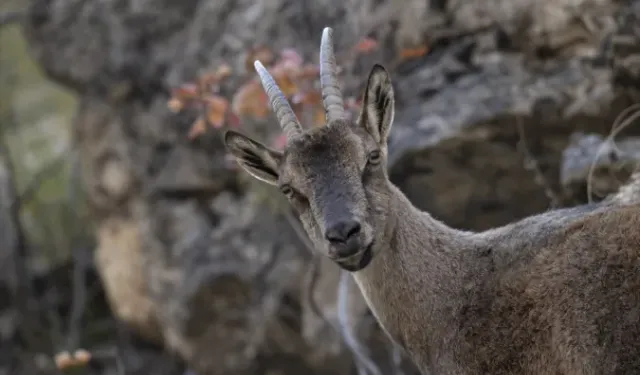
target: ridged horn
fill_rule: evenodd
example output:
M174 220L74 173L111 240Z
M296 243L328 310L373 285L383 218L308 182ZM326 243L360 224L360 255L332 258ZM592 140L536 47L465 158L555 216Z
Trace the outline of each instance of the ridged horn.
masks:
M302 128L298 119L285 96L281 91L273 78L268 71L258 59L254 63L255 69L259 76L263 87L270 101L273 110L287 140L291 140L301 133Z
M329 27L325 27L322 34L320 53L320 77L321 89L326 118L327 123L337 119L345 119L344 101L337 79L337 67L334 52L332 36L333 30Z

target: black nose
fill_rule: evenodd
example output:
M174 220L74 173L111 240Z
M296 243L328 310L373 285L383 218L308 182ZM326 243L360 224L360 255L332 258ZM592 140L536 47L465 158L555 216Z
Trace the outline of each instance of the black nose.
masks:
M329 241L333 243L343 243L347 242L350 238L356 235L360 232L360 222L353 220L342 220L344 221L339 221L332 225L327 228L325 234L325 238Z

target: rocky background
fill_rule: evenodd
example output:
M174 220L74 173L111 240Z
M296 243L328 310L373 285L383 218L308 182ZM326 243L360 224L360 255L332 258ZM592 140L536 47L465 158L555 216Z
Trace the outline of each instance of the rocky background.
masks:
M357 98L369 68L378 61L390 69L397 95L397 115L389 143L391 177L416 204L454 227L478 230L490 228L554 207L611 199L625 201L640 199L640 177L629 179L640 157L640 130L634 117L640 92L640 1L586 0L250 0L31 0L27 2L0 2L0 53L2 84L0 118L0 375L57 374L54 355L86 348L92 359L69 373L182 375L255 374L416 374L412 367L381 333L353 283L329 262L313 255L299 226L275 191L256 183L228 162L221 141L222 129L211 126L190 137L199 109L172 110L168 104L176 88L224 65L230 74L219 89L220 96L230 98L254 74L246 62L256 48L293 49L306 61L316 62L322 27L333 26L346 94ZM29 90L8 84L30 64L59 90L43 99L43 84ZM271 117L257 119L239 115L237 126L268 141L277 137L279 129ZM10 53L19 39L25 42L25 54ZM45 143L24 142L37 134Z

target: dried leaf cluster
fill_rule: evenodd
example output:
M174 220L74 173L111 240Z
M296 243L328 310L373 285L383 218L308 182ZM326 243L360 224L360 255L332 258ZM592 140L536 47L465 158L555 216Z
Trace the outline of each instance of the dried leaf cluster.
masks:
M172 94L167 106L174 112L179 112L185 109L198 109L200 114L190 128L188 138L194 138L202 134L209 128L238 127L243 119L249 118L264 120L269 116L270 109L266 95L257 77L253 75L235 91L230 99L225 98L220 92L221 83L232 74L232 68L225 64L220 66L214 71L203 74L196 78L194 82L187 82L172 90ZM249 50L244 61L245 72L253 72L253 62L258 59L265 65L291 104L296 114L303 123L318 126L324 124L324 110L319 85L319 68L317 63L307 63L295 49L287 48L275 53L266 47L262 46ZM372 53L379 47L375 39L367 37L360 40L352 48L352 54L360 55ZM428 50L426 46L409 50L405 49L399 51L399 60L406 60L424 55ZM360 100L353 97L346 97L345 102L346 110L357 111L360 106ZM285 140L283 135L274 140L273 147L280 148L284 146Z

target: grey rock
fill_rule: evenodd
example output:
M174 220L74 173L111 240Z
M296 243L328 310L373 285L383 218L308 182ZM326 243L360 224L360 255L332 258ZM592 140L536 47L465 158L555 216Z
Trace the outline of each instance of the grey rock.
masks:
M580 180L584 162L562 160L573 132L605 135L619 112L638 99L637 72L638 0L626 3L608 0L426 1L410 0L414 8L386 1L198 0L33 0L25 27L32 54L51 78L76 90L82 101L74 128L87 193L98 222L97 263L114 313L144 336L161 343L187 361L189 368L199 375L255 373L352 373L354 364L346 348L336 349L337 336L322 339L316 332L319 321L310 317L303 285L311 257L293 228L274 189L247 182L244 174L227 166L219 132L211 131L190 142L185 135L195 113L171 114L166 107L169 89L225 62L235 71L221 92L229 94L254 73L245 71L246 49L263 43L274 50L294 46L308 61L316 61L321 29L331 24L337 36L336 50L346 53L357 40L369 34L380 39L381 50L348 64L344 77L345 92L354 96L375 59L390 67L397 93L397 115L390 141L390 176L417 205L453 226L471 229L491 228L546 209L550 202L534 173L528 169L518 144L518 121L525 131L527 148L547 181L567 205L585 199L562 182ZM353 308L357 336L389 374L392 361L388 342L364 309ZM323 290L314 291L330 319L335 319L335 270L328 266L321 274ZM426 40L431 48L430 54L400 63L396 58L401 49ZM279 131L271 117L267 122L244 122L242 127L268 140Z

